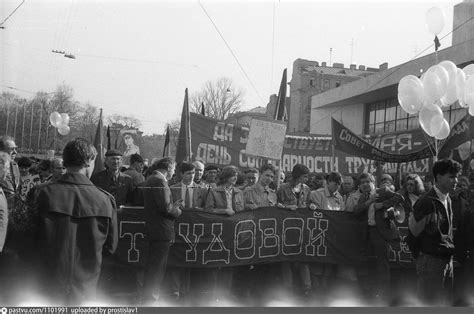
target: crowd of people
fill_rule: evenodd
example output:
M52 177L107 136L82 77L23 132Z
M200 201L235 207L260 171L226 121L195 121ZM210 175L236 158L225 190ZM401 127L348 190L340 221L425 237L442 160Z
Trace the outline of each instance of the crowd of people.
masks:
M162 300L174 305L194 305L224 296L245 305L260 305L278 290L303 302L333 298L337 287L348 287L369 304L386 305L409 305L409 301L416 299L427 305L469 305L468 285L472 274L469 254L474 241L471 225L469 178L460 176L462 167L451 159L436 161L431 172L423 178L413 173L402 174L400 187L395 187L393 177L383 173L376 179L371 173L363 173L355 177L334 172L326 174L311 173L305 165L296 164L290 172L284 173L268 162L260 168L241 171L235 166L216 167L199 161L175 163L170 157L156 159L148 166L139 154L130 154L130 165L124 168L122 152L112 149L105 153L105 170L94 173L95 148L83 139L73 140L65 146L62 158L38 161L26 157L16 158L16 146L13 138L0 137L0 280L11 278L10 267L23 265L20 276L35 278L42 292L56 302L69 305L77 305L94 300L98 294L120 288L120 277L127 277L136 291L135 304L149 306L158 305ZM306 208L317 211L346 211L362 222L368 260L362 264L332 264L316 262L278 262L239 266L208 268L186 268L167 265L168 254L175 240L175 221L185 210L200 210L229 217L243 210L257 210L261 207L275 207L290 211ZM143 206L145 217L145 232L148 243L145 266L132 271L116 266L113 255L118 243L117 214L128 206ZM397 222L402 212L407 216L409 231L405 239L413 256L415 269L394 270L390 265L388 257L390 245L401 239ZM13 296L2 288L0 301L9 302Z

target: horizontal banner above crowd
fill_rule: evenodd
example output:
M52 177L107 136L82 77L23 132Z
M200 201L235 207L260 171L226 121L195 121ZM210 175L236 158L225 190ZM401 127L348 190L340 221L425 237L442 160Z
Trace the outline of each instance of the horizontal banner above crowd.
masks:
M181 267L210 267L233 266L284 261L298 261L349 264L363 262L367 259L366 252L367 242L366 238L367 222L356 217L353 213L330 211L313 211L306 208L301 208L294 211L272 207L248 211L239 212L231 217L193 210L185 211L175 222L176 241L171 248L167 265ZM143 267L146 257L147 243L145 236L145 222L143 210L125 208L119 211L119 244L115 255L118 262ZM400 241L392 244L389 255L393 267L412 267L411 255L404 241L407 231L406 222L399 226L401 237Z
M248 138L249 128L217 120L197 114L191 113L190 117L192 152L193 160L200 160L206 163L221 166L232 165L242 168L258 168L268 161L264 158L247 155L245 150ZM291 171L295 164L305 164L311 172L328 173L333 169L344 174L358 174L364 172L375 172L376 164L371 156L361 156L355 151L347 153L335 150L333 154L332 140L331 136L299 136L286 134L284 142L282 157L280 161L283 171ZM428 145L422 131L418 129L404 132L388 133L371 136L366 139L368 143L387 153L403 155L410 154ZM397 163L386 162L383 166L384 173L396 174L398 171L416 173L424 175L430 171L432 164L432 157L427 157L422 159Z

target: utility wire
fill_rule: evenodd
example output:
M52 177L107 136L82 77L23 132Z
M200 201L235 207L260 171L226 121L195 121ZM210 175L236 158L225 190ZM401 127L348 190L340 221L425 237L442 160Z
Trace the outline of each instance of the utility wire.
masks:
M25 1L26 0L22 0L22 2L7 16L0 24L1 27L15 12L16 12Z
M368 91L381 82L400 70L403 66L403 64L395 67L395 69L390 73L377 81L373 84L366 88L361 94L362 94ZM341 105L341 108L339 108L327 115L326 115L322 118L312 123L311 125L314 125L330 117L335 113L339 111L344 109ZM441 40L451 34L456 30L463 26L472 20L474 17L471 17L466 21L455 28L453 30L442 37L439 39ZM410 61L414 60L426 51L434 46L434 44L432 44L426 48L422 51L413 57L408 61Z
M74 54L77 56L95 58L124 61L131 62L145 63L160 64L166 65L181 66L199 68L199 66L194 64L190 64L172 63L161 62L157 61L140 59L131 59L119 57L112 57L96 55L86 54L76 54L78 53Z
M224 42L230 52L239 66L242 71L249 82L253 88L255 92L260 99L263 105L264 103L263 99L260 95L257 89L248 75L230 46L211 17L206 10L200 1L198 1L199 4L204 12L211 22L221 38Z

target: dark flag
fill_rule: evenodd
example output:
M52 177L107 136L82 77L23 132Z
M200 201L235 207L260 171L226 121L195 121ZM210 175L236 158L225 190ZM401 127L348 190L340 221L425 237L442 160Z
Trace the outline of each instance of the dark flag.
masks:
M189 161L191 160L191 140L190 119L188 99L188 90L186 87L185 91L185 95L182 113L181 120L181 124L178 139L177 151L176 156L176 164L184 160Z
M110 131L110 127L108 124L107 129L107 134L106 132L107 140L107 150L110 150L111 148L111 142Z
M438 154L438 158L448 158L451 152L455 149L460 145L474 138L474 119L468 114L463 118L459 121L452 127L449 135L440 146Z
M205 110L204 103L201 103L201 115L205 116Z
M94 141L94 145L97 151L97 155L95 159L95 165L93 173L96 173L101 171L104 170L104 159L103 138L103 132L102 113L102 109L100 109L100 115L96 132Z
M282 78L278 95L277 104L274 116L275 120L279 120L284 121L288 118L285 104L286 100L287 77L287 69L284 69Z
M167 132L166 133L164 146L163 151L163 157L169 156L171 155L171 151L169 143L170 143L170 128L168 124L167 128Z
M436 35L434 40L435 46L435 51L438 51L438 49L441 45L439 40L437 36Z

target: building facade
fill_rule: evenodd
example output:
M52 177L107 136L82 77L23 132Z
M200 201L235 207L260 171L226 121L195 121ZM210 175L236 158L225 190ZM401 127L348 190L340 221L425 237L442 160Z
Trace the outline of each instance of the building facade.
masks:
M351 64L349 68L345 68L343 63L334 63L332 67L328 66L326 62L318 63L320 62L301 59L296 59L293 64L293 70L290 84L290 103L288 113L289 120L288 123L288 133L309 133L311 130L310 120L311 114L311 100L313 96L349 83L369 76L382 70L387 68L388 64L384 63L378 68L367 68L363 65L359 65Z
M432 66L444 60L449 60L455 63L458 67L462 68L474 62L474 0L458 3L454 8L452 46L434 53L418 58L372 75L313 96L311 100L311 118L310 133L331 135L331 117L336 119L357 134L370 135L419 129L418 115L407 115L400 106L397 97L399 81L406 75L413 75L418 76ZM467 114L467 109L461 107L457 103L444 109L444 115L451 126Z

